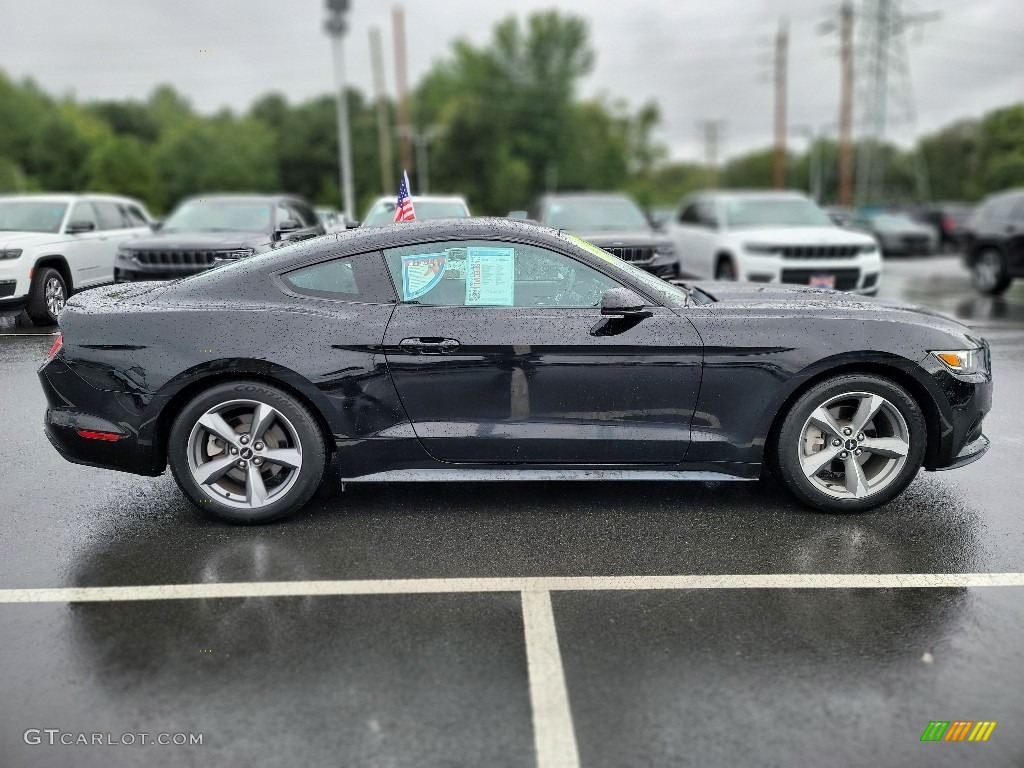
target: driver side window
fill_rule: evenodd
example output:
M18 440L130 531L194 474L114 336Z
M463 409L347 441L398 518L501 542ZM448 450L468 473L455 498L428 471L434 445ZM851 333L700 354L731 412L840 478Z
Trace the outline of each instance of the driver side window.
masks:
M386 250L384 255L401 302L446 306L599 307L603 291L620 286L617 282L596 270L567 256L535 246L516 243L480 241L458 241L416 245Z

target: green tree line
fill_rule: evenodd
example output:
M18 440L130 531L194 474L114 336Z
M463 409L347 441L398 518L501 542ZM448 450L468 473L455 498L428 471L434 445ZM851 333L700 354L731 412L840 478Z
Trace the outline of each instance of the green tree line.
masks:
M465 194L475 212L501 215L526 206L542 192L556 190L626 190L645 205L672 205L683 195L708 185L708 172L701 164L669 161L666 147L654 138L661 119L656 103L633 108L625 101L608 97L582 99L578 92L581 81L592 70L596 58L586 22L579 17L548 11L500 21L483 44L455 40L447 57L435 63L410 95L413 123L435 134L429 145L430 192ZM288 191L326 205L338 205L336 114L333 96L327 95L295 103L279 92L264 95L242 114L225 109L211 115L198 113L184 96L167 85L157 86L145 100L87 101L49 95L30 80L14 82L0 70L0 192L49 190L117 192L141 198L156 212L165 212L183 196L210 191ZM1024 103L996 110L979 119L961 121L922 138L912 150L884 145L886 195L894 201L916 197L916 163L923 160L933 198L974 200L999 189L1024 184ZM354 177L360 213L380 194L393 192L400 169L396 166L387 186L381 176L375 104L356 88L346 92L351 121ZM788 187L808 190L818 185L824 203L837 197L837 145L821 138L811 147L788 156ZM772 152L766 148L730 159L717 172L719 186L766 187L771 185ZM415 191L421 188L413 166L409 169ZM395 123L394 103L387 103L392 127ZM391 156L398 157L397 139L392 138Z

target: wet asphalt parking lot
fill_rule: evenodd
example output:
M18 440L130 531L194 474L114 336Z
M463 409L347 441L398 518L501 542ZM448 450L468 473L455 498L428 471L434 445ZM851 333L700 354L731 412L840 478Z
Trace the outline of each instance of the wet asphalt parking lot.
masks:
M955 257L888 260L882 297L916 302L958 316L990 340L996 400L985 427L993 448L981 461L951 473L921 473L902 498L871 513L833 517L807 511L766 483L559 483L358 485L318 498L297 516L279 524L247 528L217 523L186 503L169 477L143 478L68 464L48 445L40 427L45 403L35 375L53 335L0 320L0 476L0 766L540 766L1024 766L1024 435L1024 283L999 300L977 297ZM932 720L998 721L988 741L922 743L922 731ZM140 734L202 734L202 745L142 745ZM93 733L134 744L60 744ZM29 729L39 730L38 744L25 743ZM74 593L69 588L128 588Z

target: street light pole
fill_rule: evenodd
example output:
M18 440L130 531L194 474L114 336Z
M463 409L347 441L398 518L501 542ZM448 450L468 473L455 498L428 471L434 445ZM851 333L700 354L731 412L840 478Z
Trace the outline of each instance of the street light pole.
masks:
M347 106L344 62L343 39L347 26L344 16L349 9L350 0L326 0L328 15L325 25L325 31L332 39L337 95L337 113L339 148L340 189L344 214L347 220L354 220L354 199L349 118Z

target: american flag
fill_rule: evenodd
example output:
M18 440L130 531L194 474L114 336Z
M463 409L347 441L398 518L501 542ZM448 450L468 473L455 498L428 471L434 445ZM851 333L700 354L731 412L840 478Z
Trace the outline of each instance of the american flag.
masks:
M395 211L394 222L400 222L415 221L415 216L414 209L410 194L408 174L404 171L398 193Z

